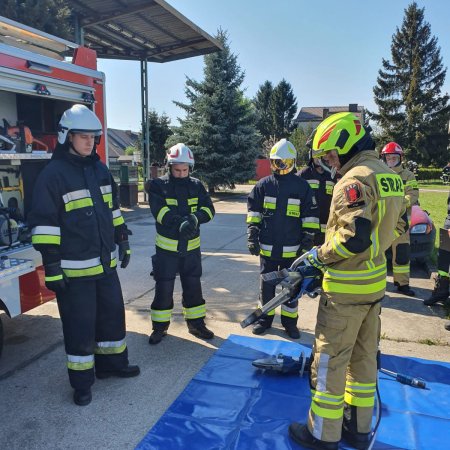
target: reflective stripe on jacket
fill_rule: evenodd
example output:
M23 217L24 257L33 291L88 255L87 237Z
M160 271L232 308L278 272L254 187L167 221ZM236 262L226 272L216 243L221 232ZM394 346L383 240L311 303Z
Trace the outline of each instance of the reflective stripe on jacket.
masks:
M331 174L325 171L323 173L319 173L315 167L311 164L299 171L299 176L307 181L313 191L319 208L320 230L323 234L325 231L328 219L333 191L336 180L331 178Z
M61 261L61 266L68 277L98 278L116 269L116 245L118 233L126 227L120 211L117 195L117 188L107 167L101 162L96 154L85 158L71 154L66 150L60 149L53 154L52 159L39 176L33 192L32 208L28 216L28 221L32 229L32 242L34 247L42 253L44 262Z
M411 206L418 204L419 194L419 190L418 183L414 174L410 171L401 165L392 169L398 174L401 178L403 182L404 186L408 218L411 214Z
M292 258L300 254L302 250L309 250L312 246L314 233L320 230L317 204L311 189L306 181L292 172L286 175L271 175L260 180L255 186L249 195L247 204L248 208L247 221L248 226L257 232L261 248L261 255L275 259Z
M384 296L386 285L386 265L385 252L391 245L394 239L407 230L406 205L402 179L381 162L374 151L362 151L349 160L339 171L344 175L335 186L324 244L318 250L319 259L327 266L324 274L323 289L326 296L338 303L366 303L378 300ZM364 219L366 225L363 229L367 236L357 236L355 224L358 218ZM358 239L368 244L363 246L362 251L355 251L350 243Z
M195 250L200 247L200 227L198 227L196 234L190 239L180 239L179 233L180 219L193 214L197 217L199 225L210 221L215 216L215 211L211 199L202 183L197 179L190 176L183 178L175 178L168 174L164 176L150 181L148 186L149 200L151 211L156 220L156 228L157 234L155 243L158 248L166 251L183 253Z

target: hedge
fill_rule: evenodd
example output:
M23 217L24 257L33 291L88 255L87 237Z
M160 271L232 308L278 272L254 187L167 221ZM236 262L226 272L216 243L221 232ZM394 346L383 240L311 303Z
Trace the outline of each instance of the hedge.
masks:
M433 180L440 181L440 177L442 173L442 169L438 168L419 168L418 171L417 175L417 179L420 181L428 181Z

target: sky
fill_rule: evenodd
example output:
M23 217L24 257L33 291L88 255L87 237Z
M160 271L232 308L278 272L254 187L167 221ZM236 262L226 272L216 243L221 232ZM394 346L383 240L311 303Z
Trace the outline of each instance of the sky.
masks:
M247 97L253 98L262 83L269 79L276 86L283 78L290 83L297 99L298 108L316 106L337 106L356 103L374 111L373 90L383 57L391 61L392 37L403 22L405 8L410 4L411 0L233 0L165 0L172 6L213 37L219 28L228 31L230 47L246 76L242 85ZM99 60L98 68L106 74L107 123L109 128L140 130L141 114L141 103L139 62ZM177 117L184 117L184 112L174 104L174 100L184 102L186 76L199 81L203 79L203 56L163 64L149 63L149 108L168 115L174 125L178 125ZM430 23L432 33L438 40L444 67L450 67L450 3L446 0L417 0L419 7L425 7L425 20ZM450 71L448 71L442 93L450 92Z

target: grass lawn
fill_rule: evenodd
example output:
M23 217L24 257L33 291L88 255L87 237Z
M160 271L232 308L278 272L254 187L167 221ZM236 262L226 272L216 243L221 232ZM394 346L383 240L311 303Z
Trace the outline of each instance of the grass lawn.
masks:
M435 250L432 259L436 264L437 256L437 250L439 246L439 229L443 226L447 213L447 204L448 192L438 192L428 191L420 186L419 195L419 201L422 208L428 212L436 228L436 233Z
M450 185L449 184L445 184L441 182L434 182L436 183L428 182L420 182L419 180L419 188L422 189L422 188L429 189L447 189L447 191L450 187Z

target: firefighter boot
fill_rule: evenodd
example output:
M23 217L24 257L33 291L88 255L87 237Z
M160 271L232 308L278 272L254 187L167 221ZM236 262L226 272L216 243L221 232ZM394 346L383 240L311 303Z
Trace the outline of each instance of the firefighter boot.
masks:
M365 450L368 448L370 440L370 433L353 433L349 431L343 425L342 432L342 438L349 444L354 448L358 450Z
M301 334L298 328L295 325L285 326L285 330L288 336L292 339L299 339Z
M289 435L295 442L304 447L317 450L338 450L338 442L328 442L317 439L312 435L305 424L295 422L290 424L289 429Z
M206 326L203 319L196 319L192 320L187 320L188 332L198 338L206 340L212 339L214 337L214 333L206 327Z
M91 389L89 388L87 389L79 390L75 390L73 396L73 400L75 404L81 406L85 406L91 403L92 398Z
M406 296L410 296L413 297L415 296L415 292L410 288L409 284L408 284L400 286L399 284L397 287L397 291L402 294Z
M271 320L264 316L261 317L255 324L252 329L252 333L256 335L260 335L264 333L267 330L271 328L272 322Z
M140 370L139 366L135 365L128 365L123 368L118 370L110 371L96 371L96 379L103 379L111 377L128 378L134 377L140 375Z
M155 345L160 343L163 337L167 335L167 333L168 325L164 324L164 326L162 326L158 323L153 323L153 331L149 337L149 344L151 345Z
M435 279L435 286L431 296L427 299L423 301L424 305L429 306L434 304L438 302L445 302L449 296L449 278L447 277L438 275Z

